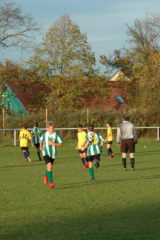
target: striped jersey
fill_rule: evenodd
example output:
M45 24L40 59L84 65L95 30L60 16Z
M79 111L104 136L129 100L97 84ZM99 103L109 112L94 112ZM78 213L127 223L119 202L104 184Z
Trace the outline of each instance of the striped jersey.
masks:
M41 129L40 129L36 127L35 126L31 132L33 137L33 142L34 144L38 144L40 140L40 137L42 133Z
M97 133L93 132L88 132L87 136L86 137L86 141L90 143L89 144L87 150L87 156L93 156L97 154L100 154L100 148L98 144L99 142L99 138Z
M104 140L103 138L100 134L96 134L98 135L98 145L100 150L100 154L102 152L102 148L101 143L105 141Z
M50 135L48 131L44 133L43 132L40 138L40 141L44 142L43 143L43 150L42 152L43 156L48 156L54 159L56 158L57 151L56 150L57 147L56 146L48 145L48 142L51 141L54 143L62 143L63 141L61 137L60 137L58 133L54 132Z

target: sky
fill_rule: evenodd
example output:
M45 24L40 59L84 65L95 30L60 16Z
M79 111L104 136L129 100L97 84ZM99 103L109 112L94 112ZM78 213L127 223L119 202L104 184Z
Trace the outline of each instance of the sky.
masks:
M121 48L128 45L128 37L126 33L127 30L126 23L132 26L136 18L137 19L143 19L148 14L160 13L160 0L91 0L14 0L14 2L20 6L24 13L30 13L35 20L42 25L44 30L44 34L51 25L53 25L56 20L65 14L67 14L71 17L72 21L80 27L81 32L86 33L90 45L95 53L98 62L100 55L106 55L111 54L113 50ZM10 58L16 61L22 60L27 58L33 53L30 51L21 51L9 49L9 51L3 48L2 53L4 59ZM39 38L40 41L43 35L42 34Z

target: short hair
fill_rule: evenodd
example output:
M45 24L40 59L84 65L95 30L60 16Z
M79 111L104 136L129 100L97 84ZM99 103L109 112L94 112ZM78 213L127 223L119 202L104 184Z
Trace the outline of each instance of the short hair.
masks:
M24 129L28 129L28 124L26 123L24 123L23 127Z
M108 125L112 126L111 122L106 122L106 124L110 124Z
M88 126L88 130L90 131L94 131L94 124L93 126L92 124Z
M124 115L123 118L124 121L129 121L129 116L128 115Z
M52 122L48 122L47 125L47 127L52 127L50 126L54 127L54 123Z
M35 127L38 127L39 125L38 121L37 123L36 121L34 124Z
M82 128L84 127L80 124L79 123L78 128Z

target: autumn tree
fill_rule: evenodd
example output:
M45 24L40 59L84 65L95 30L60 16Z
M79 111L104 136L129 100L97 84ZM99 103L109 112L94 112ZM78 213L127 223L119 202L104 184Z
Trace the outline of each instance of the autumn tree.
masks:
M68 15L64 15L57 20L49 29L39 47L35 49L35 54L30 60L30 66L31 64L33 69L34 67L41 72L46 72L47 75L52 76L62 75L65 76L73 76L85 73L88 74L93 74L94 72L95 59L94 54L91 50L91 48L88 43L86 34L80 32L80 28L75 24L72 21Z

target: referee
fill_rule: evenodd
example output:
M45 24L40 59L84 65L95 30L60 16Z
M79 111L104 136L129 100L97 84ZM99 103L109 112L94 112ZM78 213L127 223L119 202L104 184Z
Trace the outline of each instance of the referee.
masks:
M137 141L137 136L136 132L135 127L130 121L129 123L129 116L125 115L123 118L123 122L118 126L117 133L117 144L118 148L121 144L122 160L122 162L124 170L126 171L127 170L126 161L126 157L128 152L130 156L130 160L131 168L134 172L135 168L134 166L135 164L135 159L134 155L135 151L135 144Z

